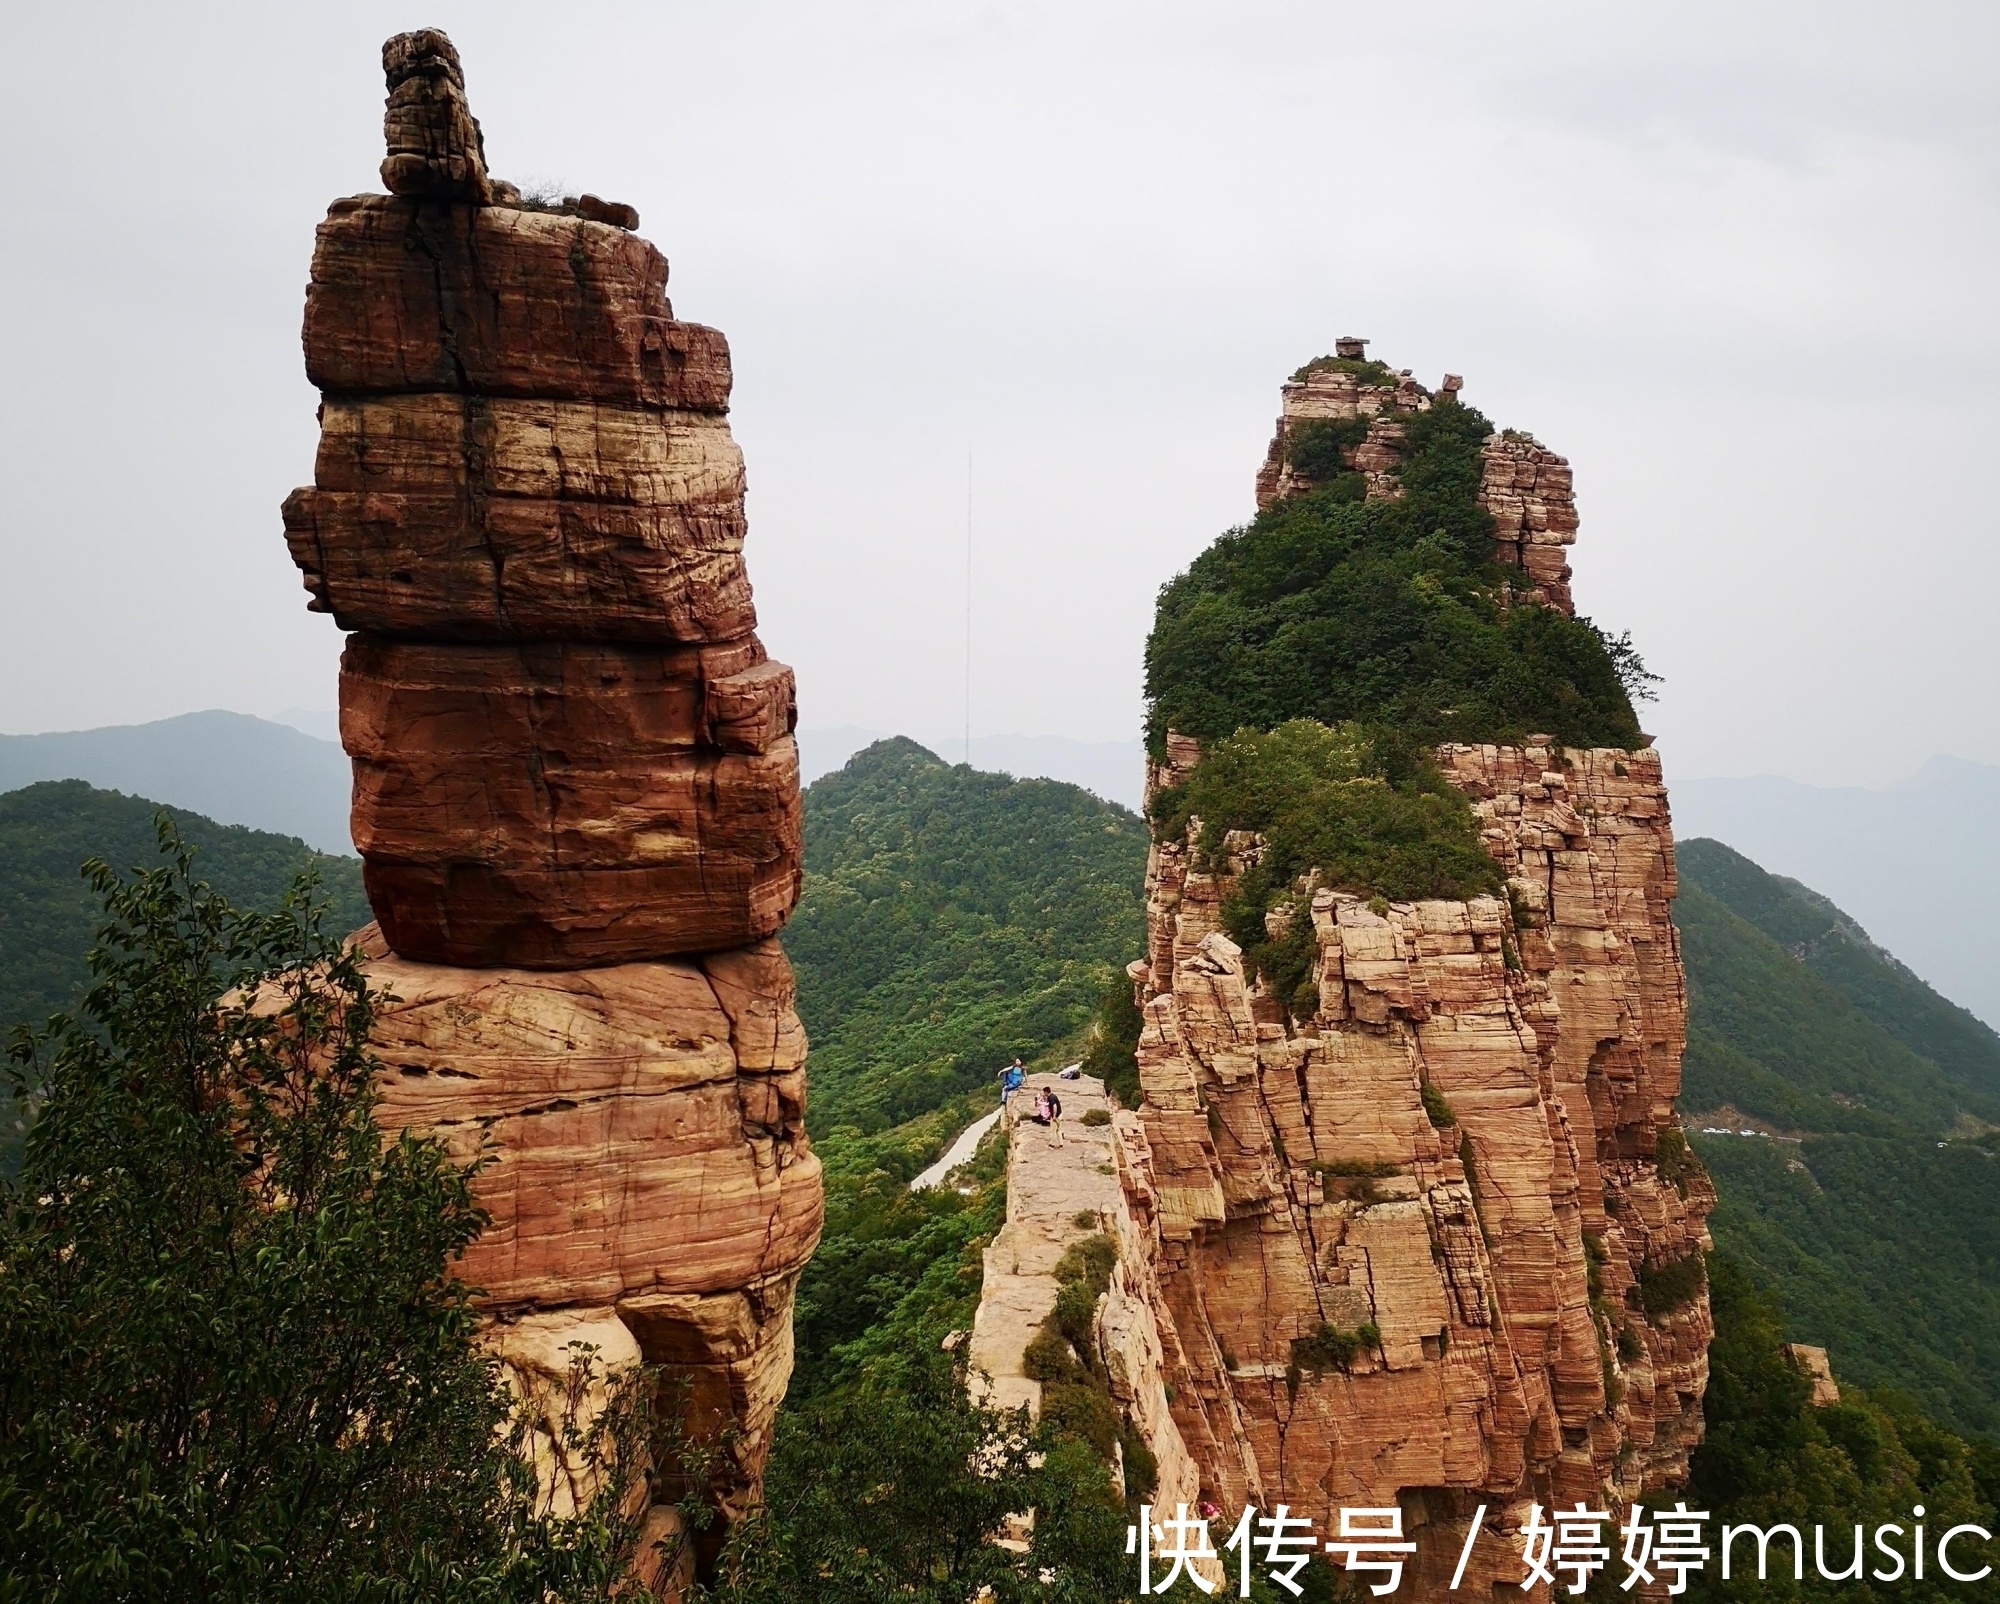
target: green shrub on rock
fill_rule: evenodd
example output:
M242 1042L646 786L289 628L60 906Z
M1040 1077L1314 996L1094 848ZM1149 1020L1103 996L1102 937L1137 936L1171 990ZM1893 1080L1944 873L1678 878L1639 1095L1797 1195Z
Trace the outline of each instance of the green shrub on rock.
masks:
M1146 654L1149 740L1160 755L1168 729L1212 740L1301 718L1394 730L1419 743L1513 740L1543 732L1568 745L1634 747L1641 739L1631 700L1651 682L1627 639L1610 637L1586 620L1508 598L1522 575L1493 561L1492 519L1477 501L1489 422L1468 405L1444 401L1402 417L1406 448L1399 496L1357 501L1345 475L1264 508L1250 524L1224 535L1162 590ZM1341 440L1307 431L1301 447L1319 471L1329 470Z

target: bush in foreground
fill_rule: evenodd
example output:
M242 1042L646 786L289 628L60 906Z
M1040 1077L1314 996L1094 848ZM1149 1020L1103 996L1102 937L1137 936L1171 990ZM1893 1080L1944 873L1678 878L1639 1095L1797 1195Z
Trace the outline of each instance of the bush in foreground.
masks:
M42 1089L19 1180L0 1192L0 1599L559 1600L602 1598L632 1560L636 1535L604 1505L567 1520L550 1517L519 1457L506 1389L475 1341L477 1313L448 1269L484 1225L465 1169L409 1134L386 1143L374 1121L367 1037L375 1000L354 956L324 933L304 881L274 915L242 913L194 877L189 853L161 821L165 865L123 881L100 861L85 868L105 914L81 1011L13 1040L14 1078Z

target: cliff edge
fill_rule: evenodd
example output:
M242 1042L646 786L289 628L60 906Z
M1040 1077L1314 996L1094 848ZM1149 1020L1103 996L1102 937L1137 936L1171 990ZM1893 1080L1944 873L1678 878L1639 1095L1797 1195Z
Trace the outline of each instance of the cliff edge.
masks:
M1400 1505L1417 1542L1416 1597L1444 1590L1475 1508L1487 1506L1466 1586L1517 1585L1528 1505L1618 1507L1683 1478L1701 1429L1711 1322L1700 1260L1712 1195L1673 1118L1687 1020L1685 980L1669 912L1676 881L1666 787L1624 700L1593 691L1607 671L1643 683L1630 649L1574 617L1565 552L1577 529L1568 464L1523 434L1491 432L1448 379L1436 395L1363 356L1358 340L1295 374L1257 491L1261 515L1167 589L1148 664L1155 713L1148 951L1130 970L1144 1021L1136 1052L1141 1101L1113 1121L1128 1232L1126 1283L1147 1293L1177 1438L1197 1464L1203 1496L1228 1509L1285 1502L1332 1531L1339 1507ZM1292 718L1349 754L1300 823L1265 761ZM1196 684L1181 645L1222 616L1234 634ZM1624 734L1618 745L1505 730L1549 707L1581 732ZM1455 686L1437 643L1462 638L1492 651ZM1395 643L1364 635L1401 610L1413 619ZM1478 864L1450 858L1452 830L1484 849ZM1292 692L1268 665L1316 662ZM1397 503L1428 497L1420 521L1402 530ZM1167 722L1186 709L1209 726L1193 735Z

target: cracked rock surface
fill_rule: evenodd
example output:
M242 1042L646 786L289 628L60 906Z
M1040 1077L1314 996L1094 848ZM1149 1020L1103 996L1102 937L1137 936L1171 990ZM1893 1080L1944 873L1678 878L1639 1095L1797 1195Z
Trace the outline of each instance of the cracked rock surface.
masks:
M1202 1496L1228 1510L1286 1502L1329 1531L1342 1507L1399 1505L1416 1544L1415 1597L1442 1596L1477 1509L1486 1507L1464 1586L1518 1593L1521 1528L1530 1505L1618 1507L1680 1481L1700 1436L1711 1324L1705 1288L1676 1307L1648 1312L1638 1292L1642 1273L1705 1249L1713 1194L1698 1164L1673 1162L1687 989L1669 909L1675 890L1673 843L1659 757L1652 751L1564 750L1543 739L1518 747L1447 746L1436 754L1445 776L1471 799L1485 846L1507 873L1509 897L1385 904L1319 887L1300 891L1291 917L1310 917L1317 944L1317 1012L1295 1020L1255 981L1223 927L1222 904L1262 844L1236 835L1212 863L1195 851L1199 820L1179 839L1155 832L1148 870L1148 952L1131 970L1145 1022L1137 1052L1142 1106L1116 1117L1121 1186L1133 1227L1128 1260L1156 1330L1175 1433L1195 1464ZM1576 529L1568 465L1523 435L1488 440L1480 498L1496 516L1497 558L1524 571L1515 595L1570 611L1565 549ZM1391 412L1432 403L1415 384L1373 385L1337 369L1288 382L1277 440L1258 482L1259 506L1305 487L1287 467L1287 430L1313 418L1369 418L1354 464L1385 495L1402 436ZM1180 783L1201 759L1197 742L1172 735L1148 791Z
M286 500L283 524L314 607L351 632L340 670L342 741L354 764L353 829L376 922L355 937L383 1001L375 1024L383 1128L434 1132L460 1160L488 1156L474 1187L492 1222L459 1267L489 1316L488 1338L523 1400L562 1396L572 1340L594 1344L607 1365L656 1364L686 1385L697 1434L731 1427L717 1498L729 1518L754 1504L776 1411L792 1369L792 1293L822 1225L820 1168L805 1133L805 1050L790 967L775 940L800 892L801 823L792 674L759 644L744 557L743 463L728 426L729 348L719 332L676 320L664 294L668 266L627 207L588 196L559 206L529 204L489 172L458 56L443 33L425 29L385 44L387 194L336 200L317 236L303 332L307 373L323 394L314 482ZM545 1433L533 1449L543 1481L572 1503L588 1494L561 1445ZM727 1519L702 1534L704 1553L726 1536ZM665 1507L646 1518L649 1538L664 1535Z

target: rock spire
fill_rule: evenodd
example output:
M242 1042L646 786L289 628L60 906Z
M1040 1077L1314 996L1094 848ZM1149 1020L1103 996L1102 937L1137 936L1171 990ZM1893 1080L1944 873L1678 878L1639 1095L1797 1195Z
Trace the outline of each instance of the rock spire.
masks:
M1148 868L1149 950L1131 971L1145 1021L1137 1052L1141 1106L1114 1115L1127 1244L1114 1289L1146 1305L1158 1370L1143 1365L1120 1398L1136 1407L1157 1385L1171 1402L1171 1425L1146 1428L1162 1467L1190 1459L1203 1496L1228 1510L1286 1502L1328 1531L1340 1507L1400 1506L1418 1541L1414 1596L1442 1597L1476 1509L1487 1510L1464 1587L1482 1597L1524 1586L1519 1532L1532 1504L1621 1508L1681 1479L1701 1431L1711 1319L1699 1262L1714 1194L1673 1117L1686 1034L1686 984L1670 909L1677 882L1661 762L1652 750L1566 749L1538 736L1519 746L1444 746L1436 755L1443 776L1470 799L1484 845L1506 874L1507 897L1390 903L1309 885L1286 916L1311 920L1315 1007L1296 1019L1257 982L1225 930L1223 904L1263 844L1236 831L1213 860L1198 850L1199 820L1175 836L1157 826ZM1371 496L1393 495L1405 421L1435 398L1350 347L1294 376L1257 490L1259 507L1311 486L1289 462L1296 430L1317 419L1367 420L1347 459ZM1565 549L1577 529L1567 463L1511 431L1486 440L1479 499L1494 517L1496 559L1521 570L1516 603L1571 610ZM1148 791L1183 782L1202 758L1198 742L1170 733Z
M377 924L359 937L387 1001L378 1021L383 1123L436 1131L460 1154L491 1153L477 1188L494 1221L462 1264L522 1385L561 1370L570 1334L618 1362L649 1361L686 1380L700 1427L736 1423L735 1462L719 1494L728 1512L751 1500L790 1368L792 1288L820 1230L820 1177L803 1124L805 1043L778 932L800 891L801 820L792 675L760 645L745 567L744 464L728 429L729 349L719 332L677 320L665 295L668 266L627 207L589 197L541 205L490 175L455 49L431 29L386 43L385 194L336 200L318 231L303 325L306 369L323 396L314 483L286 499L284 529L312 600L350 634L340 670L341 736L354 765L353 830Z

